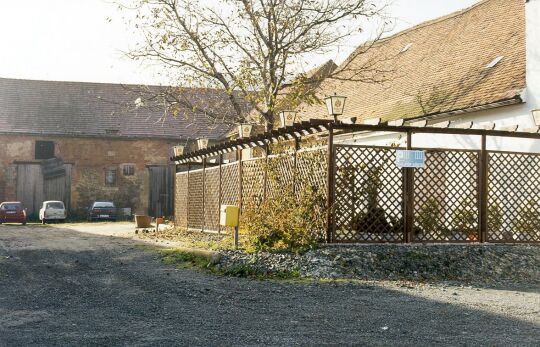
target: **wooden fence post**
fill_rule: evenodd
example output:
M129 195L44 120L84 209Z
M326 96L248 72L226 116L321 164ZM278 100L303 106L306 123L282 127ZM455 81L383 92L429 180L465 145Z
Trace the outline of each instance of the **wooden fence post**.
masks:
M478 195L479 202L479 242L487 242L488 238L487 236L488 230L488 181L489 159L487 151L487 137L485 134L481 136L481 148L479 162L479 197Z
M293 193L296 197L297 190L297 186L296 188L297 182L297 153L299 149L299 141L298 137L295 136L294 139L294 148L293 167Z
M269 144L265 141L265 150L264 148L265 154L265 163L264 167L263 186L263 201L266 201L267 195L268 173L269 157L268 159L270 148Z
M327 157L327 243L331 243L333 240L335 216L334 215L333 196L335 180L335 167L334 156L333 133L333 128L330 123L328 130Z
M202 167L203 165L202 172L202 217L203 215L202 222L201 231L204 232L206 221L206 215L205 200L206 180L206 158L205 156L202 160Z
M219 183L218 209L218 218L220 218L221 205L222 201L222 170L223 154L219 154L218 161L219 159ZM222 233L221 232L221 223L218 223L218 234Z
M186 191L187 189L186 207L185 205L186 213L186 230L189 229L189 211L190 191L190 185L189 183L190 179L190 175L191 163L188 163L187 180Z
M404 188L404 241L408 243L413 241L414 208L414 168L404 168L404 177L405 181ZM412 132L407 130L407 150L412 150Z
M242 209L242 158L242 149L240 146L237 151L238 161L238 198L239 216L239 220L240 220Z

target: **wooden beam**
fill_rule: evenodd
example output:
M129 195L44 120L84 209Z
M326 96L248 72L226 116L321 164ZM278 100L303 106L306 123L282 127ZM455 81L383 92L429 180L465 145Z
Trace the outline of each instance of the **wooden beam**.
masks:
M520 125L510 125L508 126L501 126L496 128L496 130L503 131L516 132L518 130L519 126Z
M427 125L427 120L422 120L413 122L407 124L407 126L414 127L426 127Z
M481 122L479 123L473 123L472 129L480 129L489 130L493 130L495 127L496 126L494 122Z
M540 126L534 126L536 127L528 128L520 129L520 132L531 133L539 133L540 131Z
M450 127L450 128L459 129L471 129L473 125L473 122L471 121L469 122L457 123L451 122Z
M430 127L441 128L448 128L450 126L451 122L449 121L443 121L445 122L441 122L430 125Z
M362 120L362 124L371 125L379 125L381 123L381 119L380 117L378 118L374 118L366 119Z
M395 127L403 126L405 121L404 119L396 119L398 120L393 120L388 122L388 125L391 126L397 126Z

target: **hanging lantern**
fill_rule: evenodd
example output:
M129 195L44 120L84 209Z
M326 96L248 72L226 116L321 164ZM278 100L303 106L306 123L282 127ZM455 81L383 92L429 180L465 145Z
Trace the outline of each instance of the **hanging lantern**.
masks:
M245 138L250 136L252 131L252 125L250 124L240 124L238 130L240 139L241 138Z
M208 142L209 142L207 138L201 138L197 140L198 148L199 150L206 149L208 146Z
M293 125L296 119L296 116L297 112L295 111L289 110L285 110L281 112L280 113L281 126L284 127Z
M328 113L331 117L332 115L335 121L337 121L337 116L342 115L343 113L346 97L342 96L338 96L335 92L334 95L325 98L325 102L327 107Z
M173 147L173 152L175 157L178 157L183 155L185 146L181 145L177 145Z

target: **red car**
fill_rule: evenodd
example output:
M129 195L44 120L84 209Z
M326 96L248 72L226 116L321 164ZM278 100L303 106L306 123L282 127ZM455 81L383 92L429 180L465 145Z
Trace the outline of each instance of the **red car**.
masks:
M22 223L22 225L26 225L27 219L26 210L23 206L21 202L2 202L0 205L0 223Z

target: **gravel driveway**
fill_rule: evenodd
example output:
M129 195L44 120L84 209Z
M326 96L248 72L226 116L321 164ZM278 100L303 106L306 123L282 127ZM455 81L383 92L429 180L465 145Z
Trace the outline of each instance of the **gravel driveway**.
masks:
M162 264L157 253L140 246L142 242L127 238L131 225L92 224L60 227L35 225L22 226L0 225L0 346L55 345L202 345L463 345L537 345L540 340L540 292L428 286L407 286L397 283L286 283L221 277Z

